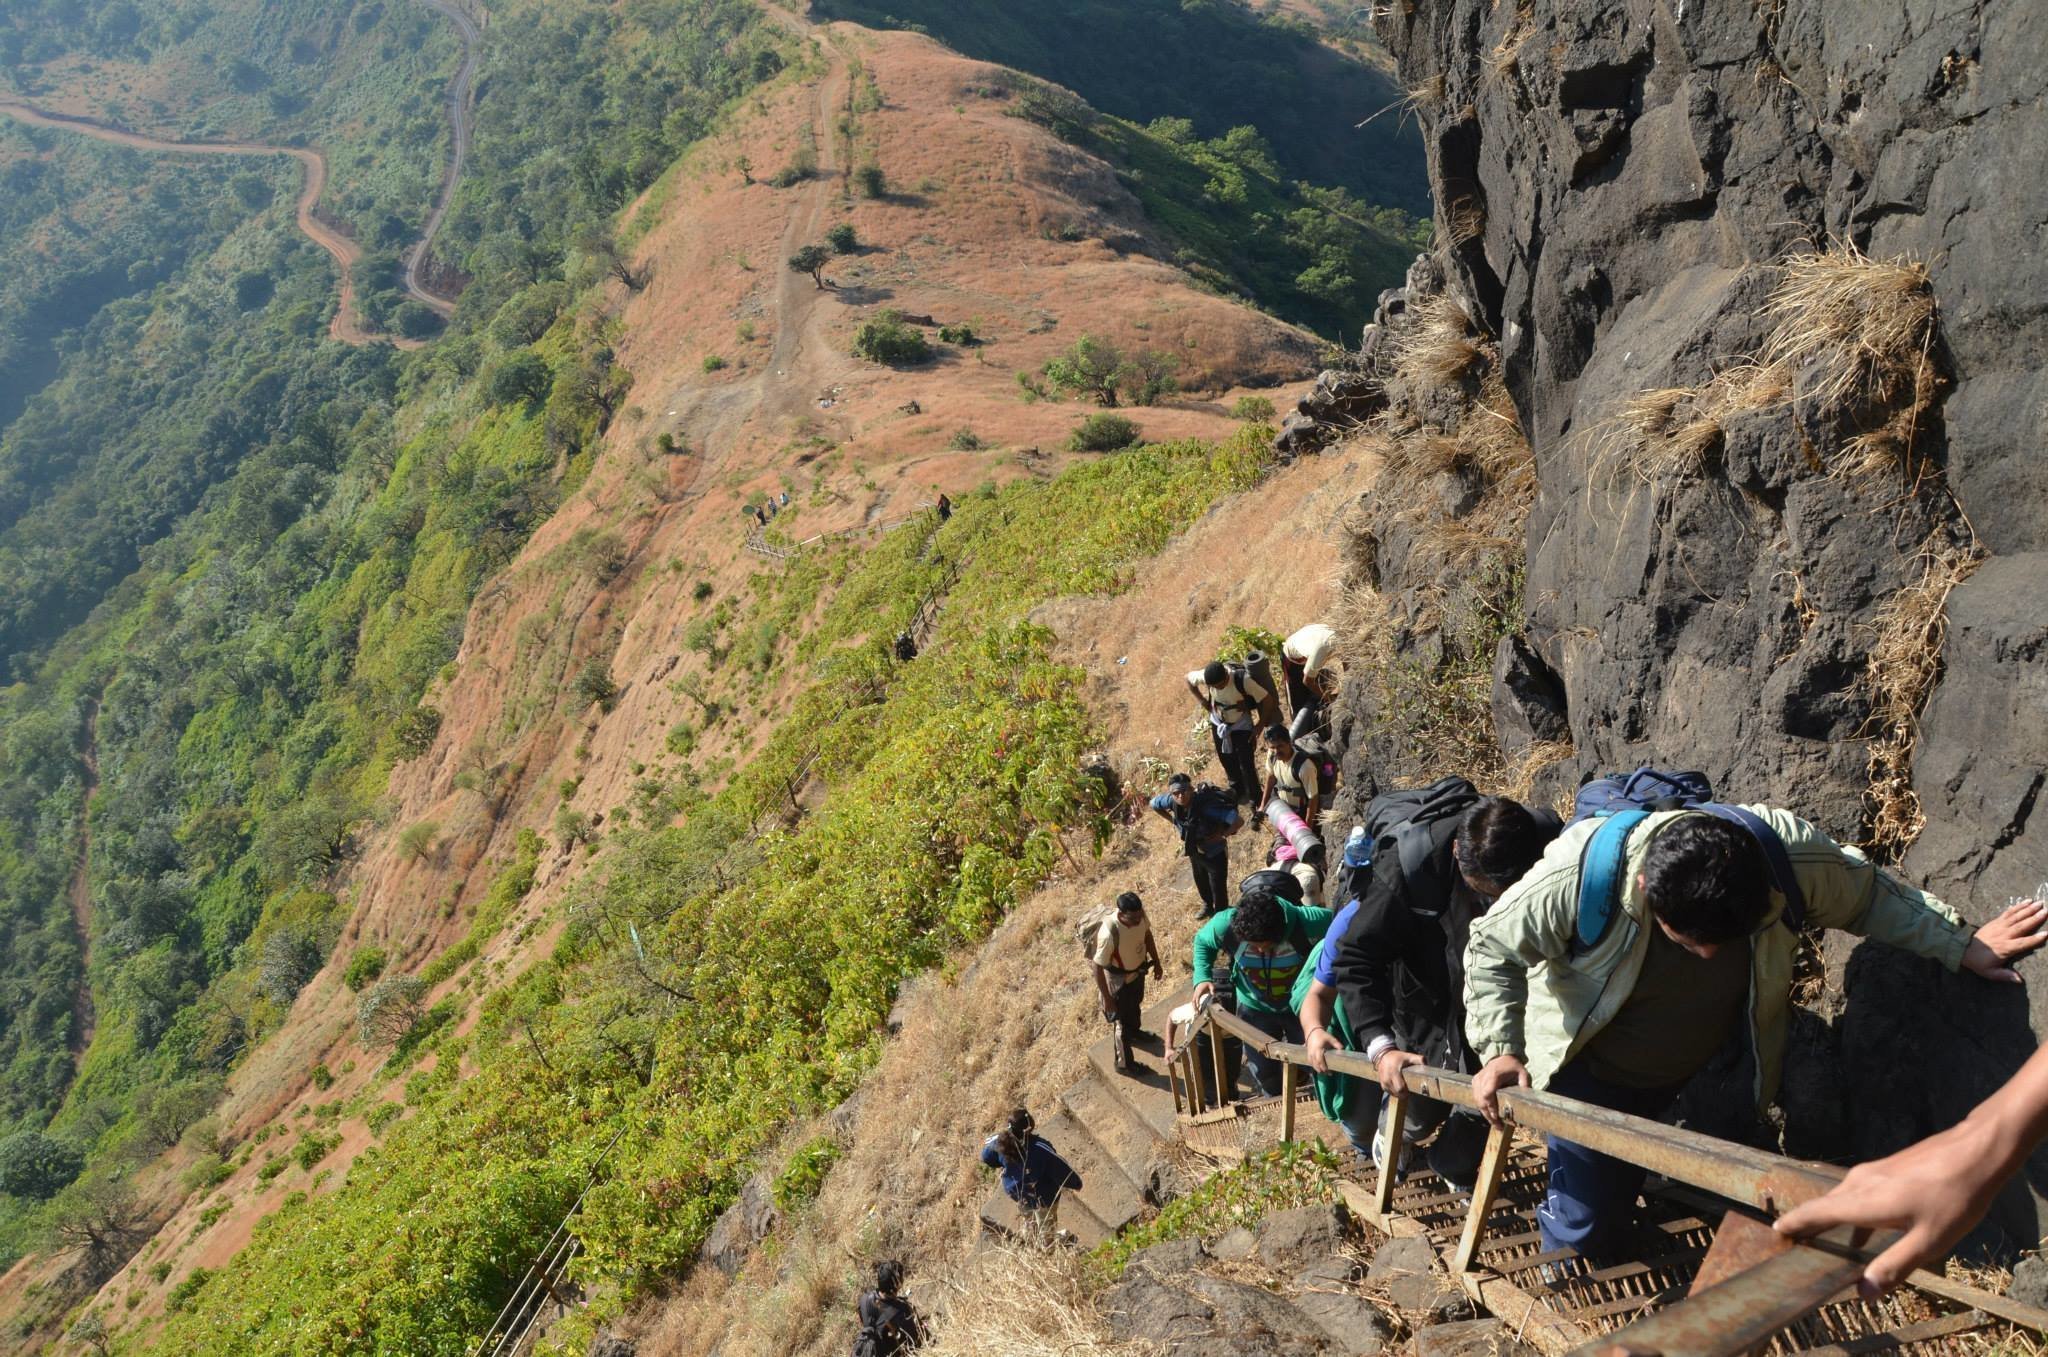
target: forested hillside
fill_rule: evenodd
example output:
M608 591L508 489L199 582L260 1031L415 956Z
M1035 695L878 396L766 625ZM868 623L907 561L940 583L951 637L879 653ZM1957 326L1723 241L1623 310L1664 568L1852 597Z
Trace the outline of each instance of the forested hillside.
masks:
M491 34L496 74L477 102L477 155L449 241L468 271L491 278L458 312L454 336L413 357L325 340L334 277L324 256L292 231L286 169L199 168L231 193L179 222L221 240L184 238L185 262L130 261L168 276L105 308L67 344L56 375L0 437L6 516L0 520L0 647L16 687L0 690L0 957L9 999L0 1011L0 1133L45 1125L100 1165L151 1152L211 1105L223 1071L275 1024L340 927L335 902L318 884L371 811L386 767L422 737L417 696L453 652L470 596L577 482L592 442L632 379L610 363L610 339L572 309L603 267L575 246L706 128L722 104L782 67L777 41L739 0L677 0L617 18L601 7L509 6ZM84 882L92 913L91 1008L73 1006L83 958L65 895L79 861L86 760L96 750L99 775ZM138 191L175 194L178 172L137 154L72 147L51 150L57 174L73 155L135 172ZM37 1218L67 1209L37 1203L61 1181L0 1201L0 1247L18 1252ZM488 325L499 300L524 288L532 295L512 326ZM97 1009L97 1036L72 1077L82 1015ZM369 6L351 34L376 43L385 6ZM121 241L116 230L93 241L86 259L106 259Z

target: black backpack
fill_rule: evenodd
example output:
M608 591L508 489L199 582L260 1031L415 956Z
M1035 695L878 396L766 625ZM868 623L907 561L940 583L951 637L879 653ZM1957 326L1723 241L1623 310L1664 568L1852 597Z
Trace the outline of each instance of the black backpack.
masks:
M922 1345L923 1333L915 1311L906 1300L900 1297L881 1297L870 1291L876 1303L876 1322L872 1325L864 1325L856 1335L852 1351L854 1357L890 1357L905 1350Z
M1367 838L1373 843L1370 858L1375 870L1384 863L1396 864L1409 904L1443 898L1446 892L1426 889L1438 885L1448 888L1452 883L1434 881L1437 849L1446 822L1455 822L1481 798L1477 788L1464 777L1450 776L1421 788L1391 791L1374 798L1365 809L1364 822Z

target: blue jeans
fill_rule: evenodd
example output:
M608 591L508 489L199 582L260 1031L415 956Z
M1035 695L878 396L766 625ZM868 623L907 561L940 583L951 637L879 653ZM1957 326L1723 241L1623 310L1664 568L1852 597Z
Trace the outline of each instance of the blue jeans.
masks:
M1635 1221L1634 1205L1647 1174L1644 1169L1553 1136L1548 1138L1549 1172L1547 1196L1536 1213L1544 1251L1568 1248L1592 1257L1610 1252L1626 1241ZM1573 1062L1555 1074L1545 1090L1631 1115L1657 1120L1668 1110L1683 1086L1654 1089L1629 1088L1601 1081Z
M1305 1039L1299 1016L1293 1013L1269 1012L1254 1008L1241 1001L1237 1016L1262 1032L1281 1041L1299 1044ZM1246 1043L1245 1056L1247 1071L1259 1090L1267 1096L1278 1096L1282 1087L1282 1062L1264 1059Z

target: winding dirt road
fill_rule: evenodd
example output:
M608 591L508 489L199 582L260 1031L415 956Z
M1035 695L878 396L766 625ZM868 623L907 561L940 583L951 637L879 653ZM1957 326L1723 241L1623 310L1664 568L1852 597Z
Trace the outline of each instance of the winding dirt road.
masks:
M76 133L110 143L163 154L289 156L299 161L306 172L296 207L296 221L301 232L335 259L339 276L339 304L330 329L331 338L356 346L385 340L403 347L418 347L419 343L380 335L365 329L355 311L352 269L363 253L356 243L318 215L317 205L325 189L328 171L324 155L315 149L238 141L175 141L150 137L113 124L44 109L10 96L0 96L0 113L29 125ZM448 212L471 142L473 121L469 103L474 88L481 34L476 22L452 0L418 0L454 23L463 52L462 62L450 87L451 154L434 208L418 242L407 255L403 284L409 295L445 318L453 313L455 299L430 291L420 279L421 270Z

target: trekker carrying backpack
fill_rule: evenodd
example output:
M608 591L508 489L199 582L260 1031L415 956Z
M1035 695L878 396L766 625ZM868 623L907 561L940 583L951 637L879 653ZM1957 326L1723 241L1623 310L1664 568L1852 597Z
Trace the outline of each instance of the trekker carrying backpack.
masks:
M1266 870L1245 879L1235 906L1216 915L1196 934L1193 944L1194 1003L1198 1006L1215 994L1214 971L1219 952L1230 956L1237 1017L1270 1036L1289 1042L1301 1042L1302 1030L1292 1004L1293 986L1318 938L1326 931L1334 915L1330 910L1299 904L1300 884L1285 871ZM1281 1088L1281 1064L1263 1058L1247 1044L1244 1059L1255 1084L1269 1097Z
M1745 1035L1755 1064L1754 1097L1760 1113L1777 1094L1787 1040L1798 923L1860 934L1994 981L2017 981L2010 963L2048 943L2048 904L2023 900L1973 931L1943 902L1904 883L1786 810L1760 805L1682 804L1653 810L1628 798L1699 797L1706 782L1676 794L1663 787L1679 776L1643 770L1592 790L1594 815L1567 828L1530 872L1472 926L1466 957L1466 1034L1482 1065L1472 1084L1483 1114L1498 1123L1502 1089L1530 1085L1635 1115L1660 1118L1691 1079L1732 1036ZM1603 1255L1625 1241L1643 1171L1552 1137L1547 1198L1536 1214L1544 1249Z
M1323 801L1320 762L1313 754L1296 749L1288 729L1273 725L1265 731L1264 738L1269 750L1266 785L1260 805L1264 806L1277 797L1302 818L1312 831L1318 826Z
M853 1348L853 1357L891 1357L897 1353L922 1346L925 1340L921 1317L902 1292L903 1266L895 1260L882 1260L876 1264L874 1288L860 1295L856 1306L860 1325Z
M1316 974L1299 1006L1307 1047L1322 1084L1330 1050L1356 1049L1376 1063L1386 1094L1405 1090L1401 1070L1420 1063L1466 1073L1478 1067L1464 1040L1464 954L1471 923L1537 860L1562 828L1557 816L1504 798L1484 797L1464 779L1447 779L1428 788L1387 794L1368 805L1364 833L1371 836L1370 868L1358 898L1344 907L1323 943ZM1427 1155L1431 1168L1457 1187L1472 1184L1483 1145L1484 1124L1439 1102L1412 1096L1406 1117L1403 1158L1393 1171L1405 1172L1414 1142L1442 1125ZM1389 1098L1345 1097L1341 1120L1354 1147L1380 1161Z
M1091 960L1104 1018L1120 1027L1119 1056L1123 1045L1150 1039L1152 1035L1141 1030L1145 990L1145 973L1149 966L1154 978L1163 978L1163 969L1140 895L1127 891L1119 895L1114 914L1102 921L1097 930L1097 941Z
M1197 784L1185 773L1175 773L1169 778L1165 792L1150 799L1150 808L1174 826L1180 837L1202 907L1199 916L1205 919L1228 905L1229 839L1241 830L1244 822L1230 793L1206 783Z
M1227 664L1219 660L1186 675L1187 686L1209 718L1212 741L1239 803L1255 802L1259 785L1254 744L1255 721L1261 704L1272 695L1240 664Z

